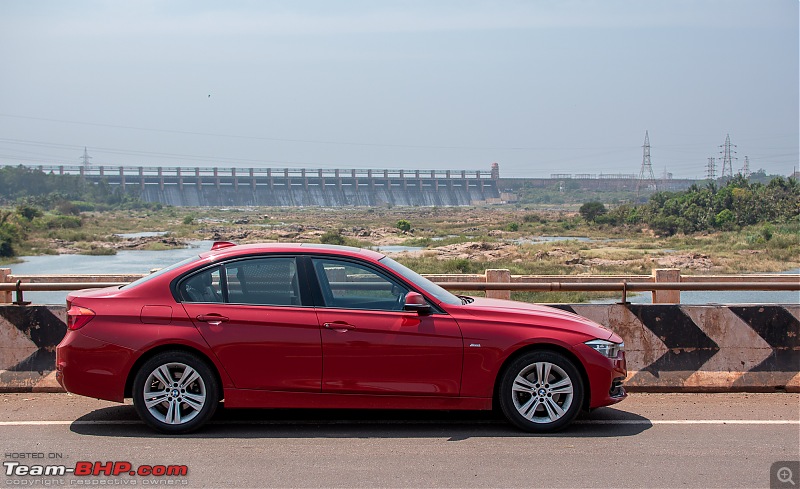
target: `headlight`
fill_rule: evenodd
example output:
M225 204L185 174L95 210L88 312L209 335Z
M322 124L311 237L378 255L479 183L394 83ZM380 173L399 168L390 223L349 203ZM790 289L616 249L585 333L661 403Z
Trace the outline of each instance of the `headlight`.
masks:
M606 340L596 339L585 342L586 345L594 349L601 354L609 358L616 358L619 352L624 350L624 342L618 343L614 343Z

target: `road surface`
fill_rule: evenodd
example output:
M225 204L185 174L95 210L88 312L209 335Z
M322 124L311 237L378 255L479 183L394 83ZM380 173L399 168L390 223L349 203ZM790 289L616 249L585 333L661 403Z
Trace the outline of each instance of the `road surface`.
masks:
M800 460L800 395L796 394L633 394L617 406L596 410L565 431L551 435L531 435L515 430L495 413L350 411L220 410L210 426L197 433L181 436L158 435L139 422L131 405L117 404L65 394L0 394L0 438L4 451L4 487L112 486L209 487L721 487L769 487L772 463ZM99 476L19 475L37 465L100 470ZM158 471L160 466L186 466L186 475L160 476L137 475L139 468ZM131 464L98 467L92 463L126 462ZM125 471L119 476L104 474L113 468ZM793 471L792 483L800 484L800 474ZM787 482L776 487L793 487Z

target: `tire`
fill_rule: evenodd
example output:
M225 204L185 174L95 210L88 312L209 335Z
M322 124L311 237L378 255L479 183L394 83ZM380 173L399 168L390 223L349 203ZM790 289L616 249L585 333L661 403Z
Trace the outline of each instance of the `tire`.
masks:
M556 431L562 429L572 422L582 409L584 394L583 381L579 371L573 362L562 354L550 351L534 351L524 354L510 363L502 374L498 393L501 410L510 423L528 432L543 433ZM539 379L546 376L543 383Z
M140 368L135 376L132 389L133 403L140 418L148 425L158 431L171 434L187 433L202 427L213 415L219 402L219 385L213 371L204 360L194 354L182 351L166 351L156 355L145 362ZM190 376L184 380L185 375ZM173 384L167 388L168 383Z

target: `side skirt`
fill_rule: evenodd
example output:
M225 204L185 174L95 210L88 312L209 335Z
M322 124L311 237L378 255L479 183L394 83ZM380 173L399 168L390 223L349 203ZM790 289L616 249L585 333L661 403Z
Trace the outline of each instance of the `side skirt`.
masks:
M281 392L256 390L226 389L224 394L225 408L311 408L340 409L407 409L430 410L492 410L492 398L416 396L370 395L321 393Z

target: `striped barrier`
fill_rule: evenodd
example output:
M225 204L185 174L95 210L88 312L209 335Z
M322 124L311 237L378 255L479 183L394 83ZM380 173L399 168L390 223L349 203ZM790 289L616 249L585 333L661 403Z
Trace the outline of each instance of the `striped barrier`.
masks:
M648 391L704 392L737 390L746 391L778 391L800 392L800 305L705 305L574 304L554 306L586 317L611 328L625 340L629 372L626 384L631 390ZM61 306L0 306L0 392L49 391L60 390L54 375L55 348L65 333L65 308Z
M62 390L55 379L55 348L66 333L66 310L64 306L0 306L0 392L58 391Z
M611 305L556 305L556 307L576 313L611 328L625 340L629 374L626 385L633 390L650 391L725 391L736 390L765 391L784 390L800 393L800 305L663 305L615 304Z

